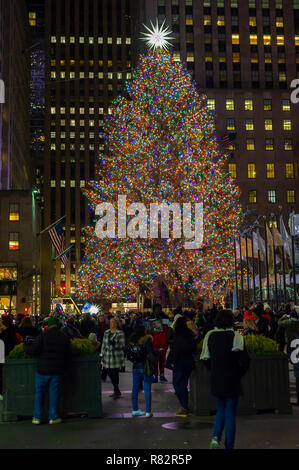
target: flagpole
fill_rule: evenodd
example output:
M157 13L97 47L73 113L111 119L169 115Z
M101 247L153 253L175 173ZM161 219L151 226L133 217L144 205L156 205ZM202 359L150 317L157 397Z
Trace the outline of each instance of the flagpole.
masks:
M266 270L267 289L267 298L268 302L270 302L270 298L269 283L269 275L268 256L268 248L266 224L266 216L263 216L264 220L264 224L265 242L265 252Z
M246 250L246 257L247 275L247 283L248 301L248 305L250 302L250 279L249 270L248 253L248 247L247 232L245 232L245 236Z
M277 274L276 255L275 250L276 246L275 245L274 226L275 217L273 214L271 218L272 225L273 251L273 263L274 267L275 285L275 297L276 311L278 311L278 297L277 278Z
M238 282L237 265L237 261L236 244L236 240L234 237L234 247L235 265L235 277L236 287L236 291L237 307L239 307L239 303L238 286Z
M244 302L244 290L243 277L242 260L242 251L241 238L241 234L239 234L239 238L240 254L240 265L241 283L241 307L243 310Z
M281 241L282 253L282 259L283 277L283 282L284 298L284 302L286 305L287 299L286 282L285 263L285 257L284 242L282 237ZM281 223L282 211L282 206L279 206L280 216L280 221ZM282 227L280 227L280 228L281 238L282 236Z
M58 260L60 258L65 254L70 251L73 246L72 244L71 246L62 253L55 258L51 259L54 261Z
M263 299L262 286L262 281L261 264L260 254L260 250L258 247L258 261L259 277L260 294L260 302L263 303Z
M292 257L293 271L292 269L293 277L293 283L294 297L293 302L294 300L294 305L296 305L296 297L297 299L296 290L296 273L295 254L295 241L294 232L291 227L292 250ZM290 215L294 213L294 209L295 208L291 207L291 211L292 211Z
M251 252L252 256L252 260L253 278L253 299L255 303L256 301L256 293L255 276L255 270L254 263L255 259L254 254L254 245L253 232L253 228L251 231L251 238L252 250Z
M38 236L42 235L50 230L57 225L63 220L66 218L66 215L60 219L49 226L41 232L36 235Z

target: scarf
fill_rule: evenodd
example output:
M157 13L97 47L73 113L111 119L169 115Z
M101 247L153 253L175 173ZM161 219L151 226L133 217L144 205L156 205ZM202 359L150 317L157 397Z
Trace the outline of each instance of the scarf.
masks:
M232 351L240 351L244 350L244 340L243 336L239 333L238 332L234 332L233 328L224 329L216 328L212 329L214 330L209 331L206 335L204 339L202 352L200 358L201 360L205 360L210 359L210 352L208 348L208 341L211 334L216 332L233 331L234 333L234 338L233 342Z

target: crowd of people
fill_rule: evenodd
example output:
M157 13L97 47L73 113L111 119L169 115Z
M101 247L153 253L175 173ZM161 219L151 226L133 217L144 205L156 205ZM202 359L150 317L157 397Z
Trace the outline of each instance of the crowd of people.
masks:
M217 411L211 448L219 448L224 428L226 433L225 444L226 449L234 447L236 427L236 414L239 397L242 393L241 379L248 369L250 362L244 343L244 336L249 334L262 335L274 339L278 342L280 350L290 354L292 340L299 336L299 320L296 308L292 309L290 305L282 305L275 313L268 304L260 304L252 303L248 306L232 311L228 306L214 305L206 311L184 310L180 307L164 313L160 305L155 305L151 311L142 313L134 311L124 313L93 315L89 313L82 315L69 315L62 320L55 315L45 318L38 316L19 316L15 319L12 315L3 316L0 320L0 339L4 340L6 356L10 353L15 345L22 343L26 353L37 357L36 392L33 423L40 424L43 416L43 404L46 388L50 389L49 416L49 424L57 424L61 422L57 412L62 377L71 356L70 340L74 338L87 338L96 345L101 356L103 382L109 377L113 386L113 393L109 396L116 401L121 397L119 374L125 371L126 359L132 363L132 417L144 416L148 418L152 418L151 393L153 383L166 384L165 368L172 370L173 386L179 405L176 417L186 417L190 414L189 405L188 383L194 366L194 355L198 348L202 351L200 358L211 372L211 392L217 399ZM146 411L139 410L138 399L140 390L144 390Z

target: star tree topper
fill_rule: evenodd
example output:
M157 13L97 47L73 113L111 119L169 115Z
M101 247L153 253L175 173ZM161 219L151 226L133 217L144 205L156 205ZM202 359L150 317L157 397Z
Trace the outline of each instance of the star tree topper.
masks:
M169 27L165 26L165 19L163 23L159 28L158 20L157 18L155 27L151 21L152 30L145 25L144 26L148 32L141 32L145 36L139 39L145 40L149 49L157 50L158 49L168 50L168 48L172 44L168 41L174 38L170 36L172 33Z

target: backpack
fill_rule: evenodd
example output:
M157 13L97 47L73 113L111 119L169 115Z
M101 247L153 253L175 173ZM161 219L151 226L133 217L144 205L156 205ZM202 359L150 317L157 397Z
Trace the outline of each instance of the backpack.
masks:
M139 344L129 343L126 350L126 356L128 360L134 364L141 363L145 361L146 357L146 350L144 346Z

